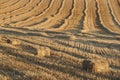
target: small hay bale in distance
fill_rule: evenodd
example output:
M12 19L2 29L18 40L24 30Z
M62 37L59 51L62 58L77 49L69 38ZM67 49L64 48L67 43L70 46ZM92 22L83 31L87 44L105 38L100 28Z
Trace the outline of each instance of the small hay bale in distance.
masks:
M38 47L37 50L37 57L41 57L50 56L50 50L51 52L50 48L46 47Z
M6 42L13 45L17 45L20 44L20 41L15 39L7 39Z
M83 60L82 66L83 70L87 71L88 72L99 73L108 72L109 70L109 63L108 65L107 61L99 60Z
M11 39L5 36L0 36L0 41L2 41L2 42L14 45L17 45L21 43L19 40L15 39Z

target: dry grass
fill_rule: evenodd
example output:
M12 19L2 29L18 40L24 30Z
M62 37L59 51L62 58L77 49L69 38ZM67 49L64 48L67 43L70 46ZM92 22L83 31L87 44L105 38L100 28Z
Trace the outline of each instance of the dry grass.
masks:
M0 80L120 80L120 13L120 0L0 0Z

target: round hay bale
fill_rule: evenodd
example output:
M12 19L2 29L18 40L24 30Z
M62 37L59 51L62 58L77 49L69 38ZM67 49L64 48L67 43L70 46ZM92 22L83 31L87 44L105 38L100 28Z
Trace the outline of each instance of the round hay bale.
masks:
M50 55L50 48L46 47L39 47L37 50L37 57L51 56Z
M89 32L89 30L81 30L81 33L85 33Z
M12 40L8 39L7 38L6 42L13 45L17 45L20 44L20 41L15 39L10 39Z
M108 72L109 70L109 63L108 65L107 61L99 60L84 60L82 64L83 70L90 72L97 73Z
M77 39L76 36L72 35L70 36L70 40L74 40Z

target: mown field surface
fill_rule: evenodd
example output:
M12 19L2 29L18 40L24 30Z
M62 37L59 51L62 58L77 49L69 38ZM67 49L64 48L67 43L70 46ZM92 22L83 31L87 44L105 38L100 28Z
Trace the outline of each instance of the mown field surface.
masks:
M0 0L0 80L120 80L120 0ZM105 73L104 72L98 73L87 72L82 69L82 63L84 59L89 59L102 60L107 61L109 65L109 72ZM47 55L46 57L45 52Z

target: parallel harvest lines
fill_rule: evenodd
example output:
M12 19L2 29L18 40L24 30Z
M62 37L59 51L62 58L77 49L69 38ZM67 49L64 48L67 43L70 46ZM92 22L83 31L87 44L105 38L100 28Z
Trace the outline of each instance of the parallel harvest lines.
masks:
M96 23L100 30L105 33L110 33L110 31L102 24L99 12L100 11L97 1L95 0L96 2Z
M27 2L28 4L30 0L26 0L23 5L23 0L20 0L19 2L11 6L4 9L0 9L0 14L5 14L5 13L8 14L8 17L12 17L10 13L12 12L10 11L14 11L26 5L27 5ZM10 23L11 22L11 18L9 19L5 19L5 16L4 18L5 15L2 17L4 19L0 20L0 22L2 22L1 26L2 25L5 23Z
M117 27L113 21L111 16L110 13L107 3L107 1L99 0L97 0L99 8L99 12L101 20L101 22L105 27L106 28L111 32L116 33L120 33L120 29ZM102 6L101 7L101 5L102 5Z
M35 5L37 5L40 2L40 0L32 0L27 5L19 9L17 9L17 10L13 11L3 16L4 18L6 18L5 20L10 20L11 19L10 24L12 22L12 17L18 16L22 14L24 14L32 10L32 9L36 7ZM4 16L5 16L5 17ZM7 18L8 17L8 18ZM4 24L4 23L3 24Z
M95 2L94 0L88 0L90 1L86 1L86 9L85 14L86 14L84 22L83 29L85 32L88 31L95 31L97 29L95 21L96 17L96 13ZM92 5L91 6L91 4L92 4Z
M22 7L21 8L11 12L10 15L13 16L18 16L25 13L29 11L35 7L37 6L34 6L40 2L40 0L31 0L26 6ZM7 16L7 15L6 14L6 16Z
M110 5L110 9L112 10L112 14L113 14L115 19L118 26L120 27L120 14L119 16L120 11L120 7L118 2L116 1L118 0L110 0L112 1L108 0L108 4Z
M25 0L27 1L21 0L19 2L9 7L2 9L0 9L0 14L1 14L5 13L10 12L19 8L22 7L28 3L29 3L30 0ZM23 4L23 2L24 2L24 3Z
M0 0L0 80L5 80L3 79L10 80L49 80L120 80L120 0ZM86 59L105 60L109 65L109 72L105 73L104 72L98 73L91 73L83 70L82 62ZM42 48L49 49L51 55L47 56L40 56L39 49ZM11 43L18 40L18 44L13 44Z
M84 8L84 0L75 0L74 3L74 7L72 11L71 16L70 15L68 19L65 19L65 23L63 25L59 26L59 29L63 29L61 30L67 29L65 30L72 29L77 28L77 27L79 23L79 21L82 17L83 13L82 12ZM79 7L79 8L78 9L78 7Z
M22 14L18 16L13 17L12 20L13 23L10 25L15 25L15 22L17 25L17 22L24 21L31 17L36 17L36 15L38 15L42 13L42 10L43 12L45 8L46 9L48 7L49 3L50 0L48 1L49 0L45 1L47 0L43 0L39 3L41 4L37 4L39 5L37 6L32 10L31 11L24 14Z
M60 24L62 21L63 19L64 21L65 17L67 17L69 14L70 9L71 11L72 5L73 0L65 0L63 3L63 4L58 14L53 17L50 17L47 21L37 25L32 26L32 28L37 28L37 29L42 27L43 28L48 28L52 27L56 24ZM49 22L49 27L48 25ZM68 3L69 3L69 4L68 5ZM29 27L28 26L28 28L29 28Z
M2 9L13 5L17 3L18 2L20 1L17 0L9 0L9 1L5 3L0 5L0 9Z
M0 19L5 19L7 14L9 14L10 12L3 13L0 15ZM15 4L20 2L20 0L18 0L17 2L11 5L9 5L10 3L6 3L8 5L8 7L15 5ZM4 8L0 8L0 9L4 9ZM11 3L12 3L12 2ZM11 12L12 12L12 11Z
M61 1L48 0L50 1L42 0L29 0L25 1L21 0L17 1L18 0L15 0L13 1L4 2L4 3L0 5L1 6L0 11L0 25L2 26L5 24L10 24L11 26L18 27L22 27L34 29L44 29L42 28L48 29L48 28L60 30L70 30L79 28L80 31L85 32L95 32L102 31L108 33L120 33L120 28L119 11L120 7L119 6L119 0L114 0L116 1L110 0L102 1L104 0L88 0L90 1L84 0L71 0L67 1L59 0ZM4 6L10 6L8 7L4 8L6 7ZM58 5L55 7L53 6ZM49 27L48 25L49 22ZM118 10L116 10L117 8ZM9 5L6 5L7 4ZM104 6L101 6L102 5ZM115 5L117 6L114 6Z
M63 0L59 1L56 1L52 0L51 4L48 6L50 8L46 8L45 11L44 11L39 15L35 17L32 17L24 21L18 22L20 23L16 23L17 27L18 25L21 26L32 26L34 24L38 24L36 23L40 24L41 21L46 18L52 15L56 15L54 14L56 13L58 8L59 8L61 3L62 3ZM57 6L56 7L56 5L57 5Z

